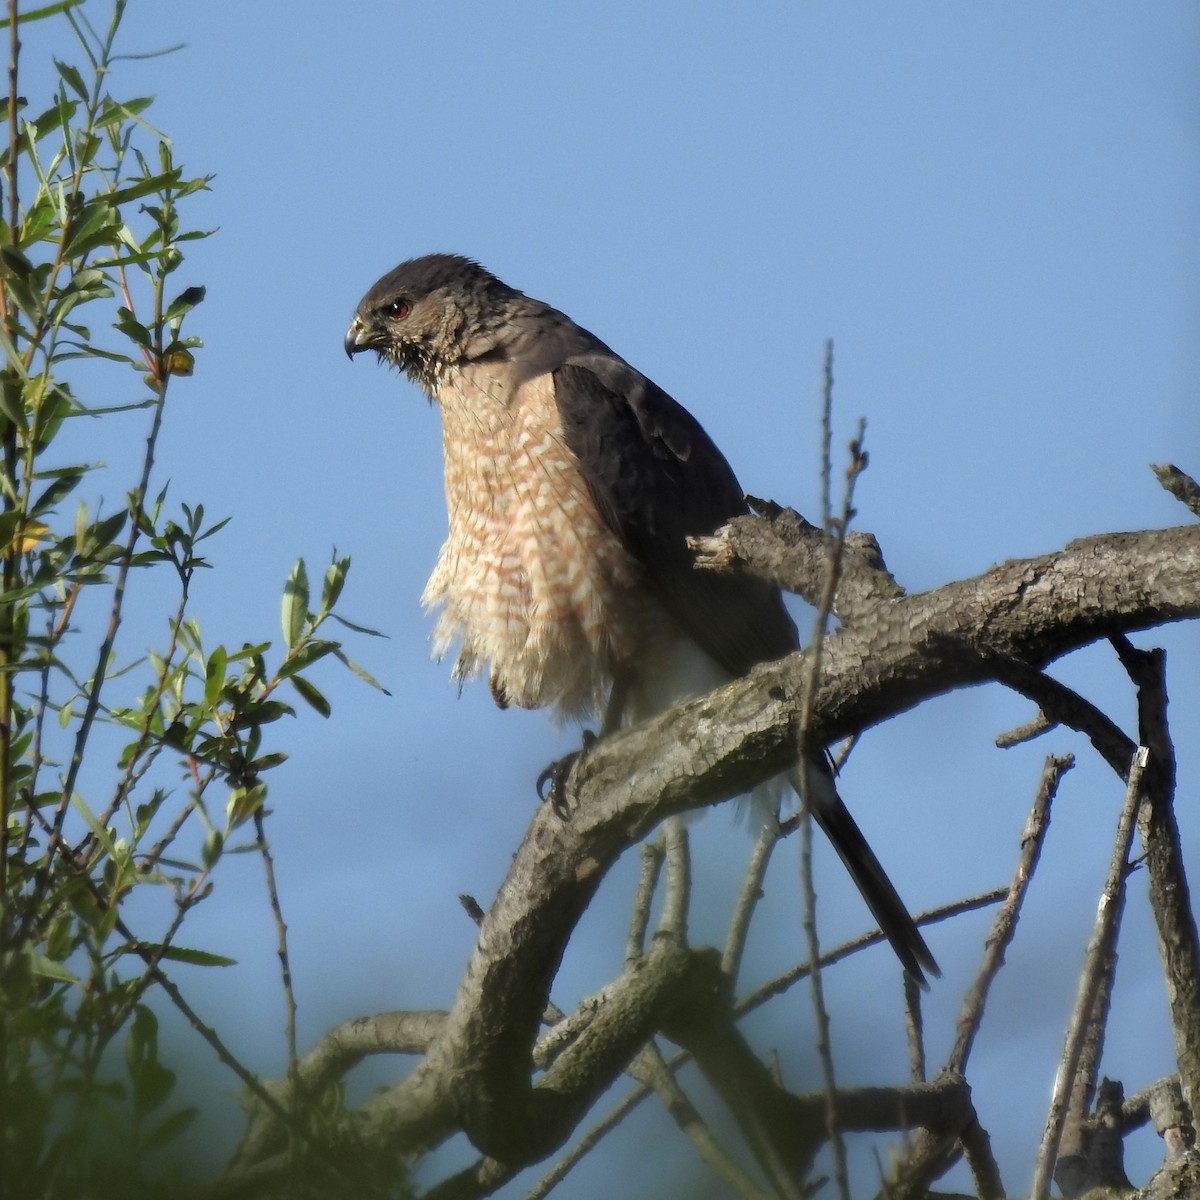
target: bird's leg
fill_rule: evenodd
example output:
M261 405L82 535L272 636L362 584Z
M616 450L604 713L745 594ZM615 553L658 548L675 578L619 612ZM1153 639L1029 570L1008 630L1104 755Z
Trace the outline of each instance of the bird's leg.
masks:
M597 735L585 728L582 732L582 745L579 750L573 751L549 764L538 776L536 786L538 797L544 803L550 803L556 814L565 821L569 816L569 799L567 793L567 781L578 759L585 754L598 739Z
M569 808L566 786L567 780L577 760L588 751L595 742L618 728L622 722L628 697L628 688L621 675L616 675L605 705L599 736L586 729L582 731L582 747L549 764L540 774L536 782L537 793L541 801L550 803L558 815L564 819L568 816Z

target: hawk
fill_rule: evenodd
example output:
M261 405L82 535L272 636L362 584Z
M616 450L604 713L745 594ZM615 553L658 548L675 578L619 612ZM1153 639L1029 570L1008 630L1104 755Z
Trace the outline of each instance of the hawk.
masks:
M419 385L441 412L449 532L421 600L438 613L433 640L437 657L457 645L453 674L462 682L487 670L492 694L501 707L549 708L562 719L601 715L601 733L639 721L797 649L799 637L778 589L758 579L695 570L686 538L710 533L746 509L744 494L728 462L692 415L601 341L561 312L514 289L469 258L437 253L404 262L379 280L362 299L343 342L349 356L371 349ZM823 756L806 757L812 815L829 837L908 973L919 982L939 970L919 931L836 790Z

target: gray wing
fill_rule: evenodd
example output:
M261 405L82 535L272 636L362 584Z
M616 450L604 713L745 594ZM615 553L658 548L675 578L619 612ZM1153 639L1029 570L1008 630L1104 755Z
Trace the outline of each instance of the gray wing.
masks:
M709 534L732 517L747 512L742 490L728 463L697 421L665 392L614 355L588 353L572 356L552 372L565 435L600 512L641 564L647 580L678 622L708 654L735 676L745 674L754 664L784 656L797 646L797 632L777 589L751 577L721 575L695 569L686 536ZM939 975L937 964L897 892L836 791L827 762L817 753L810 758L812 814L827 834L906 970L924 985L926 972Z
M601 514L643 568L647 582L680 625L715 660L733 675L743 675L756 663L781 657L797 647L797 632L777 589L758 579L697 570L686 537L710 534L729 519L747 512L744 494L729 464L694 417L656 385L613 354L585 353L571 356L553 372L556 399L568 445L578 459L583 476Z

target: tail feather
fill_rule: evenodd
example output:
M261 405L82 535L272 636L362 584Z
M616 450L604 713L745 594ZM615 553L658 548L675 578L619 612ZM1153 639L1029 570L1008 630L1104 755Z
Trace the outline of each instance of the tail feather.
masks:
M830 770L824 760L806 760L809 789L808 801L812 816L827 836L850 874L865 902L907 973L922 987L927 987L926 973L937 978L941 972L919 929L849 811L837 793ZM789 773L792 786L800 793L799 768Z

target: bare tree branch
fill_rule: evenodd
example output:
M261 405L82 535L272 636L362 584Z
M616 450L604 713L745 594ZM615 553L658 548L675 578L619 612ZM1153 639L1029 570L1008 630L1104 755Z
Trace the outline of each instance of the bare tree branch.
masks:
M1174 814L1175 758L1168 727L1164 653L1160 650L1139 651L1121 637L1113 640L1124 666L1138 687L1140 738L1149 748L1151 757L1146 779L1146 800L1138 816L1138 829L1143 844L1149 880L1149 899L1154 916L1171 1013L1177 1064L1184 1095L1194 1102L1200 1097L1200 943L1191 904L1178 827Z
M1032 808L1021 837L1021 847L1017 867L1004 904L996 916L985 942L984 955L975 979L965 997L958 1017L956 1041L946 1063L946 1070L963 1075L976 1036L979 1030L989 989L1003 963L1005 952L1012 940L1026 890L1036 867L1049 823L1051 804L1064 774L1074 766L1074 756L1047 757Z
M710 537L689 538L689 545L696 550L698 568L725 571L748 571L800 596L814 605L820 601L822 570L828 559L829 546L836 536L810 523L795 511L755 497L747 497L758 516L736 518ZM832 609L841 622L851 624L882 602L894 600L905 594L887 569L876 540L870 533L847 531L841 573Z
M1076 1000L1066 1038L1031 1186L1031 1200L1045 1200L1057 1155L1071 1090L1076 1084L1079 1059L1089 1022L1095 1011L1095 1000L1107 959L1113 954L1125 892L1125 879L1129 869L1128 859L1137 813L1143 798L1142 780L1149 760L1149 751L1139 746L1129 774L1125 800L1118 823L1114 847L1093 930L1087 949Z
M646 842L641 845L642 867L631 907L631 917L626 950L625 961L627 966L640 958L644 950L652 903L664 859L664 835L660 834L653 842Z
M423 1059L407 1079L373 1098L359 1111L366 1131L401 1149L425 1150L455 1129L464 1129L480 1150L515 1169L548 1154L568 1136L581 1114L628 1064L677 999L692 970L690 954L661 937L619 978L613 998L539 1077L534 1046L557 966L578 918L616 857L668 817L742 793L794 764L798 700L810 660L800 652L643 725L605 738L579 757L568 785L571 803L566 819L547 805L538 809L493 906L481 923L477 945L450 1012L432 1023ZM812 739L818 744L857 732L949 689L1034 671L1079 646L1114 633L1200 615L1200 526L1083 539L1054 554L999 565L980 576L914 596L893 595L825 639L812 712ZM1038 701L1057 720L1069 693L1059 685L1031 684L1025 674L1021 686L1041 689ZM1119 758L1119 741L1091 709L1084 716L1111 759Z
M1014 876L985 941L981 965L959 1011L956 1040L942 1073L962 1076L982 1020L988 992L1004 960L1004 954L1013 937L1024 896L1037 863L1049 820L1050 805L1063 775L1074 763L1073 757L1047 758L1030 813L1021 837L1020 853ZM983 1194L1003 1195L998 1169L983 1148L987 1145L987 1134L977 1123L969 1128L970 1148L965 1140L957 1145L942 1132L924 1130L909 1144L898 1172L904 1184L898 1195L905 1197L923 1196L929 1184L951 1166L960 1151L976 1157L971 1167Z
M773 851L783 835L777 821L761 824L731 919L722 958L722 969L735 986L737 981L751 918L762 893L763 880Z
M1152 465L1151 469L1162 486L1183 503L1196 515L1200 517L1200 486L1189 476L1173 465Z

